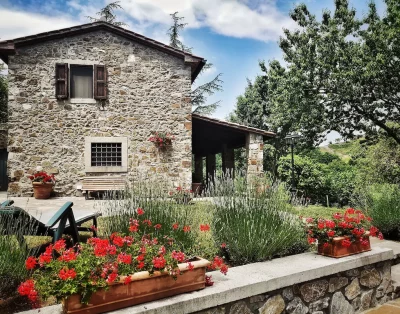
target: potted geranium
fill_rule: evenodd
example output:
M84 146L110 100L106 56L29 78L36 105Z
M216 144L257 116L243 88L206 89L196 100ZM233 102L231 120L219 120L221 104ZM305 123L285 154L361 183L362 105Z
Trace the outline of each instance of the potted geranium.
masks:
M32 182L34 194L35 199L48 199L50 196L52 191L55 184L55 179L54 174L49 174L44 171L37 171L37 172L30 176L29 177L29 178Z
M64 313L102 313L182 293L201 289L210 284L210 279L205 277L206 268L220 269L225 275L228 269L221 257L215 257L212 263L202 258L189 256L182 252L179 244L174 239L174 235L191 232L187 225L181 228L177 222L172 226L163 226L151 223L149 219L142 219L143 209L137 209L137 218L129 220L129 234L114 233L108 238L89 238L87 243L78 245L73 248L67 248L66 242L62 239L47 247L45 252L37 258L32 256L27 259L26 267L31 273L31 278L18 287L19 294L27 296L37 307L41 299L46 299L51 296L63 301ZM170 228L171 236L155 237L160 228ZM144 232L149 229L149 225L153 231Z
M372 219L359 210L348 208L344 214L338 213L333 214L332 219L310 218L305 218L305 224L308 237L308 243L311 245L317 245L318 254L334 257L341 257L359 253L371 250L370 241L369 237L372 236L383 239L382 233L375 227L371 225Z
M153 143L159 148L163 148L168 147L172 145L172 140L174 140L175 139L173 135L172 135L168 132L162 132L154 131L153 130L152 135L149 139L149 141Z

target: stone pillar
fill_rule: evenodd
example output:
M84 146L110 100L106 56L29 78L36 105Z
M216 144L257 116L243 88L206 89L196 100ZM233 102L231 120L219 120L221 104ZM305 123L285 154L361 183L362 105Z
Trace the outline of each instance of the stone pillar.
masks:
M248 180L252 176L260 177L263 173L263 136L258 134L253 133L249 133L246 137L246 146L248 165L247 170L247 174Z
M222 157L222 168L225 175L230 175L228 176L234 177L235 166L234 159L234 149L226 147L228 146L224 144L223 146Z
M206 157L206 172L207 176L206 181L207 179L207 184L211 183L208 181L212 180L210 181L214 182L214 177L216 170L216 158L215 154L208 154Z
M194 174L193 183L202 183L203 181L203 157L201 156L195 155L194 160L194 167L195 165Z

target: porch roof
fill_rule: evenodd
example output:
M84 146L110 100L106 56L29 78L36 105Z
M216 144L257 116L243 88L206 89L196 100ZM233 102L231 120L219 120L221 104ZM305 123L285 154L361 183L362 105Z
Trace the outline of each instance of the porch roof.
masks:
M221 153L224 146L235 149L235 148L246 147L246 138L249 133L258 134L263 136L264 140L274 137L276 134L272 132L246 126L236 123L226 121L197 114L192 114L192 151L194 155L205 156L208 154L214 154Z

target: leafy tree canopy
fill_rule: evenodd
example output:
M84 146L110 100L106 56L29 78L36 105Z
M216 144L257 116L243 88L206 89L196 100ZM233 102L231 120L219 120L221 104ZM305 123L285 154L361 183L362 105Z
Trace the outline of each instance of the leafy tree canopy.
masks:
M353 137L355 131L363 131L370 135L384 129L385 135L400 143L400 132L388 122L400 122L400 98L399 94L400 70L400 2L396 0L386 0L387 12L385 17L379 17L374 2L369 3L369 13L361 19L357 19L355 10L350 8L347 0L335 0L335 8L334 12L324 11L321 22L309 12L305 4L296 7L291 14L292 19L297 22L299 29L294 31L285 30L280 42L292 79L298 82L301 88L300 96L302 101L292 102L295 111L305 112L309 111L319 113L313 123L322 125L324 129L337 131L347 138Z

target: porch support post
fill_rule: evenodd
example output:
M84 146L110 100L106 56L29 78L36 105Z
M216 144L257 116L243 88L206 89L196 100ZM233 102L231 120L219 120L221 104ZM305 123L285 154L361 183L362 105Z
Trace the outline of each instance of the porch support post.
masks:
M208 154L206 157L206 164L207 182L208 184L215 181L214 180L214 177L216 169L216 158L215 154ZM211 179L211 182L210 181Z
M193 182L196 183L202 183L203 181L203 157L201 156L195 155L194 159L195 161L195 168Z
M234 149L232 148L228 148L226 144L223 145L222 158L222 167L223 171L226 176L234 177L235 166L234 159Z
M263 136L258 134L252 133L248 133L246 137L246 148L248 164L247 169L247 177L248 181L251 181L251 178L258 177L262 176L263 172Z

